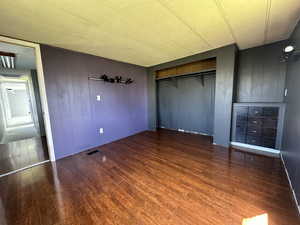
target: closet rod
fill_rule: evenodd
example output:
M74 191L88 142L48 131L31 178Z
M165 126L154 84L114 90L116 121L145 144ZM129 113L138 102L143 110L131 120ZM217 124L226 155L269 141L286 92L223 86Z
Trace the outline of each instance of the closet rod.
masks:
M170 79L179 78L184 78L195 77L207 75L214 75L216 74L216 70L211 71L210 69L210 71L200 72L191 73L187 74L183 74L171 76L162 78L156 79L157 81L162 80Z

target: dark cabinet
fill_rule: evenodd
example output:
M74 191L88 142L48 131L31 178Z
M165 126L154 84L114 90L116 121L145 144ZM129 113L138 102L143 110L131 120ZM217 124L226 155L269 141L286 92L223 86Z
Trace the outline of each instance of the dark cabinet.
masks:
M247 144L258 145L260 146L261 144L261 137L256 136L256 137L248 135L247 134L247 138L246 142Z
M234 140L232 141L239 142L254 145L266 147L271 148L276 148L276 142L277 130L279 111L279 107L261 106L234 106L234 113L235 117L234 119L235 123L234 136L233 134Z
M263 108L261 107L256 107L252 106L254 107L249 107L249 116L252 117L262 116L263 112Z

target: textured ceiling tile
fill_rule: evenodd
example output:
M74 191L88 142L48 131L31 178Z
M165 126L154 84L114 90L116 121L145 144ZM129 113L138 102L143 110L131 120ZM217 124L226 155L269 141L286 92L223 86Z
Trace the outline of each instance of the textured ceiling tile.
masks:
M187 1L177 0L158 0L167 7L173 12L189 26L196 33L203 37L210 45L214 47L227 45L235 42L222 16L219 11L217 6L214 0L190 0L187 5Z
M157 39L164 43L165 42L173 43L175 45L188 49L197 47L198 48L205 48L207 47L205 43L187 27L171 13L157 2L151 2L144 5L137 5L125 11L128 11L122 14L124 20L128 21L129 27L129 31L135 33L138 29L143 40L149 41L147 40ZM127 25L124 29L128 29ZM130 15L130 17L127 16Z
M264 33L267 33L267 42L272 42L286 37L298 20L300 0L253 0L249 1L241 0L191 0L187 1L177 0L66 0L13 0L1 0L0 19L4 21L1 25L0 34L17 38L83 52L139 65L148 66L165 62L233 43L235 40L241 48L246 48L261 45L264 41ZM265 30L267 2L272 1L269 26Z
M219 1L226 15L235 35L238 46L243 49L263 44L264 40L265 24L267 5L267 0L253 0L249 1L241 0L215 0Z
M267 37L266 41L268 42L266 43L274 42L274 40L282 40L288 38L295 27L298 20L299 20L300 16L300 1L298 0L272 0L271 4L270 15L270 21L268 29ZM282 9L289 9L284 11Z

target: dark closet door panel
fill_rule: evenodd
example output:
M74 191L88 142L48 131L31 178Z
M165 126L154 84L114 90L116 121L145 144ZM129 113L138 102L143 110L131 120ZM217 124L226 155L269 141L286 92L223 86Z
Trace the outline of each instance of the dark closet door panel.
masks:
M214 112L215 92L215 75L205 75L202 80L197 77L188 76L184 77L178 77L175 81L171 79L164 79L157 81L158 93L158 117L159 127L164 127L168 129L180 129L213 135Z

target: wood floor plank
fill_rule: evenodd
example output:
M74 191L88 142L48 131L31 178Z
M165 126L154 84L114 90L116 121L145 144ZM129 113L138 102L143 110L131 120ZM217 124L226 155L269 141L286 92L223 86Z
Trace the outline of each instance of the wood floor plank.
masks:
M164 225L168 224L177 225L241 225L244 219L267 214L270 225L298 225L300 221L289 188L287 179L279 159L256 155L212 145L210 137L164 130L160 130L156 132L145 132L96 148L100 152L87 156L88 151L60 160L53 164L49 163L32 168L0 179L0 224L7 225L31 224L36 225L73 225L77 224L140 225Z
M47 145L46 141L46 137L35 137L12 142L5 144L0 144L0 175L29 166L38 163L42 162L49 159Z

